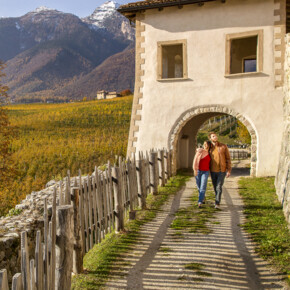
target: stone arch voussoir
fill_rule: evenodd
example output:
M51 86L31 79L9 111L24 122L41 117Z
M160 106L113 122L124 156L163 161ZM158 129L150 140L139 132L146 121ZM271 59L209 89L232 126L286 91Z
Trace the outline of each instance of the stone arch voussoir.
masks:
M170 131L168 137L168 149L172 150L173 156L173 168L176 172L176 158L177 143L179 134L186 123L196 116L206 113L218 113L227 114L232 116L238 119L247 129L251 137L251 176L256 176L257 151L257 136L256 131L249 120L241 114L230 108L226 106L222 105L209 105L205 106L199 106L191 108L186 111L182 114L180 116L175 122Z

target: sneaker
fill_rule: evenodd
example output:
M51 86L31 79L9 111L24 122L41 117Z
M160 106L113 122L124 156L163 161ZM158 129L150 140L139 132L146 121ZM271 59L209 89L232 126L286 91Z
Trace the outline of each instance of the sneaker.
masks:
M199 209L200 208L202 207L202 203L200 201L198 204Z
M219 205L217 204L215 204L215 209L219 209Z

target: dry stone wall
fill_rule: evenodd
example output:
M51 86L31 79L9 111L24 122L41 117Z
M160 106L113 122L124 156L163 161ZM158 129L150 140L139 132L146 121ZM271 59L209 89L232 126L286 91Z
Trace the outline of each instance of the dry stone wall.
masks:
M57 186L57 194L59 194L59 185L54 181L50 181L45 189L37 192L33 192L29 195L19 204L15 208L15 212L21 211L19 215L4 217L0 217L0 269L6 269L8 273L8 278L11 283L12 278L15 273L21 272L20 263L21 256L20 253L20 235L22 231L27 231L29 251L30 259L34 257L36 231L40 229L43 235L44 219L43 220L44 203L44 198L47 198L47 201L49 213L49 220L51 216L51 214L53 191L54 186ZM71 187L75 183L75 177L71 181ZM65 189L63 184L63 186L63 192ZM59 198L57 195L57 201Z
M275 184L278 197L283 206L283 210L286 218L290 226L290 183L289 179L290 171L290 125L290 115L289 117L290 109L290 34L286 34L286 41L285 72L284 98L283 102L284 110L284 129L283 138L281 144L281 150L278 170Z

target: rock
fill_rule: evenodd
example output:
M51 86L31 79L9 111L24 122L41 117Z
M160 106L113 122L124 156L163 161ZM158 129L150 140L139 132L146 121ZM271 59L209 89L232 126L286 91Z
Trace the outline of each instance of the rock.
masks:
M23 210L29 208L29 206L30 205L26 204L22 203L24 204L19 204L15 206L16 209L20 209Z
M56 181L54 180L52 180L48 182L45 187L47 188L48 187L52 186L56 184Z

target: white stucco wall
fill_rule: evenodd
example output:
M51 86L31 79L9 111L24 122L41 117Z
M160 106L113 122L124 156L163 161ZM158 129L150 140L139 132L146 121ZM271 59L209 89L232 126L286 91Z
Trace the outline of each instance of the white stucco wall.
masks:
M138 141L134 143L137 151L158 148L167 147L169 133L174 123L183 112L193 107L214 104L226 106L243 115L252 125L256 132L258 145L257 156L257 176L275 175L277 171L278 160L283 127L283 108L282 104L283 96L282 89L275 89L274 70L274 0L248 0L238 1L230 0L223 4L219 1L210 2L201 7L197 5L187 5L180 9L176 7L170 7L160 11L156 9L146 10L144 22L145 30L142 34L145 38L145 42L141 46L146 48L143 56L146 62L141 67L146 71L142 79L144 85L142 89L143 97L140 101L142 105L141 120L135 123L139 126L139 131L134 133ZM263 29L263 73L245 76L225 77L225 52L226 34L249 31ZM157 41L187 39L187 47L188 80L157 81Z

